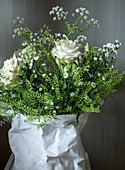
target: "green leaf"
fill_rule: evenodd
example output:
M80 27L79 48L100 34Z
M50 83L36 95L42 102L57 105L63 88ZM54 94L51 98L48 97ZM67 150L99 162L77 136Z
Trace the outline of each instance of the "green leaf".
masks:
M35 73L32 73L30 77L30 82L32 83L33 82Z

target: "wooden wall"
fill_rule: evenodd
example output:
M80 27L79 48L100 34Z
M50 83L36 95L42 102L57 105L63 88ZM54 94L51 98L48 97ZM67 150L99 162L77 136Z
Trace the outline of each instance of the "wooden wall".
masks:
M52 6L61 5L67 10L71 11L75 8L80 6L85 7L90 10L90 16L98 19L101 26L99 30L93 29L87 31L88 39L91 45L96 45L100 47L108 42L114 42L115 39L119 39L122 43L122 47L119 51L118 56L120 58L120 62L115 66L121 70L119 71L125 70L125 18L125 0L0 0L0 67L2 67L4 60L12 55L13 51L17 49L20 41L16 39L14 41L11 37L13 28L16 27L12 24L12 20L18 16L24 17L26 22L26 26L35 31L42 27L44 23L50 26L53 30L53 32L57 32L61 30L59 24L53 23L48 13ZM89 119L87 124L81 135L84 146L89 155L91 164L92 170L124 170L125 168L125 107L125 86L122 86L118 92L118 94L113 96L113 98L109 97L105 102L101 109L101 114L96 114L94 113L89 116ZM6 161L7 161L10 152L7 139L7 132L9 128L8 123L4 127L0 128L0 170L2 170Z

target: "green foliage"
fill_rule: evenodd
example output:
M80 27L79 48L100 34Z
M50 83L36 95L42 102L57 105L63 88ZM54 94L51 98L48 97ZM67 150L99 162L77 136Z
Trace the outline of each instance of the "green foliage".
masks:
M86 21L87 15L83 16L83 13L79 14L79 10L82 10L88 13L88 11L80 8L75 11L77 12L72 14L74 19L77 14L78 16L77 20L72 24L67 21L64 22L65 26L62 26L66 33L62 35L58 34L52 35L49 27L45 25L39 31L35 33L31 32L28 28L24 28L24 19L17 18L14 22L20 27L16 29L15 28L14 33L19 37L24 39L21 45L21 49L17 52L15 52L16 58L20 61L21 65L19 70L9 71L13 73L21 80L15 84L5 84L0 80L0 114L7 117L2 122L1 120L0 125L4 124L6 121L10 120L14 116L18 114L22 114L27 117L26 121L31 121L38 120L40 128L53 118L56 119L56 115L71 114L76 114L76 119L78 124L78 119L80 115L85 112L99 112L100 103L105 100L108 96L116 91L115 86L121 82L124 77L124 72L120 73L115 69L113 65L118 61L114 56L116 51L119 47L119 42L117 41L112 45L105 46L100 51L98 47L90 47L88 42L84 48L81 44L81 55L68 63L63 59L52 56L52 49L56 46L56 42L66 39L71 38L71 34L75 37L74 42L77 42L81 38L85 39L85 36L80 37L81 34L87 29L92 26L98 26L97 21L93 19ZM78 25L79 20L82 25L86 20L85 28L81 29ZM66 13L63 17L65 21ZM2 77L1 73L1 80L6 78ZM58 19L63 24L62 20ZM42 115L42 121L40 120Z

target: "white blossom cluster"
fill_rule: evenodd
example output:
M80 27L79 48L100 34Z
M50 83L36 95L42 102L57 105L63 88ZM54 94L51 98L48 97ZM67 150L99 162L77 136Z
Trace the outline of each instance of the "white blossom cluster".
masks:
M19 58L24 64L24 68L27 63L29 65L29 69L32 69L33 65L34 60L35 61L38 61L39 59L39 57L36 52L35 48L31 46L28 46L22 50L19 54Z
M53 17L53 21L61 20L64 19L65 20L68 14L68 11L65 12L63 9L63 7L55 6L57 7L53 7L51 11L48 13L51 15L56 15Z
M96 83L92 82L91 84L94 89L96 87Z
M93 18L92 18L89 20L86 19L88 19L89 11L85 8L79 7L81 8L77 8L75 11L76 13L80 15L80 17L84 17L83 18L81 21L82 24L83 22L83 20L87 20L86 22L86 26L89 27L90 25L93 26L97 26L98 29L100 26L98 22L98 20L96 20ZM75 15L75 13L72 13L73 18Z
M87 37L83 35L79 35L75 40L76 43L82 42L87 40Z
M71 92L70 95L72 97L76 94L73 92Z
M24 18L17 17L17 18L13 20L13 23L18 23L16 24L20 25L20 27L15 29L14 30L14 34L12 36L14 39L16 35L20 36L23 31L24 19Z
M117 54L117 50L120 48L121 44L122 43L117 40L116 39L114 44L112 43L108 43L105 45L103 45L103 47L102 51L105 52L107 57L108 57L111 52L114 52L114 54Z
M22 25L24 24L24 18L20 18L19 15L17 18L13 20L13 23L16 23Z
M14 38L17 36L15 35L21 36L22 30L23 32L23 27L18 28L14 29L14 34L11 36Z
M89 19L91 20L87 20L86 25L88 27L92 25L94 28L96 25L97 28L101 28L100 27L98 20L97 20L93 18Z
M41 42L41 38L40 37L37 33L32 33L32 31L29 35L30 40L31 44L36 45L38 41L40 43Z
M87 10L85 9L87 8L79 7L81 8L77 8L75 11L75 12L80 14L80 16L83 16L84 14L85 19L87 19L87 15L89 15L89 11Z

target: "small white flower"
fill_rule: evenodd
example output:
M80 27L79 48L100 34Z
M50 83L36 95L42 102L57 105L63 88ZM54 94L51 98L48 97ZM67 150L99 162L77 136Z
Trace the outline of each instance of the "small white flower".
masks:
M26 53L26 49L23 49L22 52L22 54L25 54Z
M66 17L66 16L64 16L63 18L65 21Z
M61 17L58 16L58 20L61 20ZM64 19L64 18L63 17L63 19Z
M75 95L75 93L73 91L71 94L70 92L71 97Z
M118 43L119 43L119 40L116 39L115 42Z
M22 24L22 21L20 19L19 23Z
M67 40L69 40L67 36L65 34L61 34L63 35L61 36ZM58 43L57 41L56 46ZM61 40L60 39L60 41L61 41Z
M114 53L117 54L117 50L114 50Z
M118 44L116 44L116 47L119 48L121 46Z
M82 12L80 12L80 15L83 16L85 14Z
M102 77L102 80L105 80L105 77Z
M30 39L34 38L32 37L34 36L30 36Z
M87 16L84 16L85 21L87 18Z
M46 75L47 74L42 74L42 77L45 77Z
M79 82L78 84L79 86L83 84L83 82Z
M35 59L33 60L37 61L39 58L39 56L37 56L33 58Z
M98 51L101 52L102 50L102 48L99 48Z
M22 43L22 46L27 46L28 44L29 43L26 42Z
M101 73L98 73L98 76L101 76Z
M40 65L44 66L47 64L44 63Z
M17 58L19 59L17 60L21 62L23 60L21 58Z
M99 60L102 61L103 60L102 57L99 57Z
M68 73L66 71L63 75L64 78L67 78L68 77Z
M50 105L53 105L54 104L52 100L50 100Z
M18 15L16 19L19 20L20 18Z
M56 21L58 19L55 17L53 17L53 21Z
M87 10L84 12L89 15L89 11Z
M79 9L77 7L76 12L77 13L79 13Z
M93 58L96 62L98 58L96 57Z
M56 109L59 109L60 106L56 106Z
M42 88L39 88L39 91L42 91Z
M34 78L37 78L37 74L36 75L35 73Z
M21 33L22 32L18 31L18 35L21 35Z
M14 18L13 23L16 23L16 20Z
M52 85L52 90L54 90L54 87Z
M31 63L30 61L30 67L34 66L33 65L32 61Z
M63 7L60 7L59 11L62 12L63 11Z
M54 11L50 11L49 14L50 15L54 14Z
M56 35L59 37L62 35L59 33Z
M43 108L46 110L49 108L46 106Z
M60 11L56 12L56 15L58 15L58 17L60 13L58 12Z
M98 20L96 20L92 23L96 25L98 22Z
M93 88L97 87L95 86L97 85L93 82L91 83Z
M15 34L13 34L12 37L15 38Z
M89 72L89 69L86 68L86 71Z
M53 113L56 113L56 110L53 110Z

